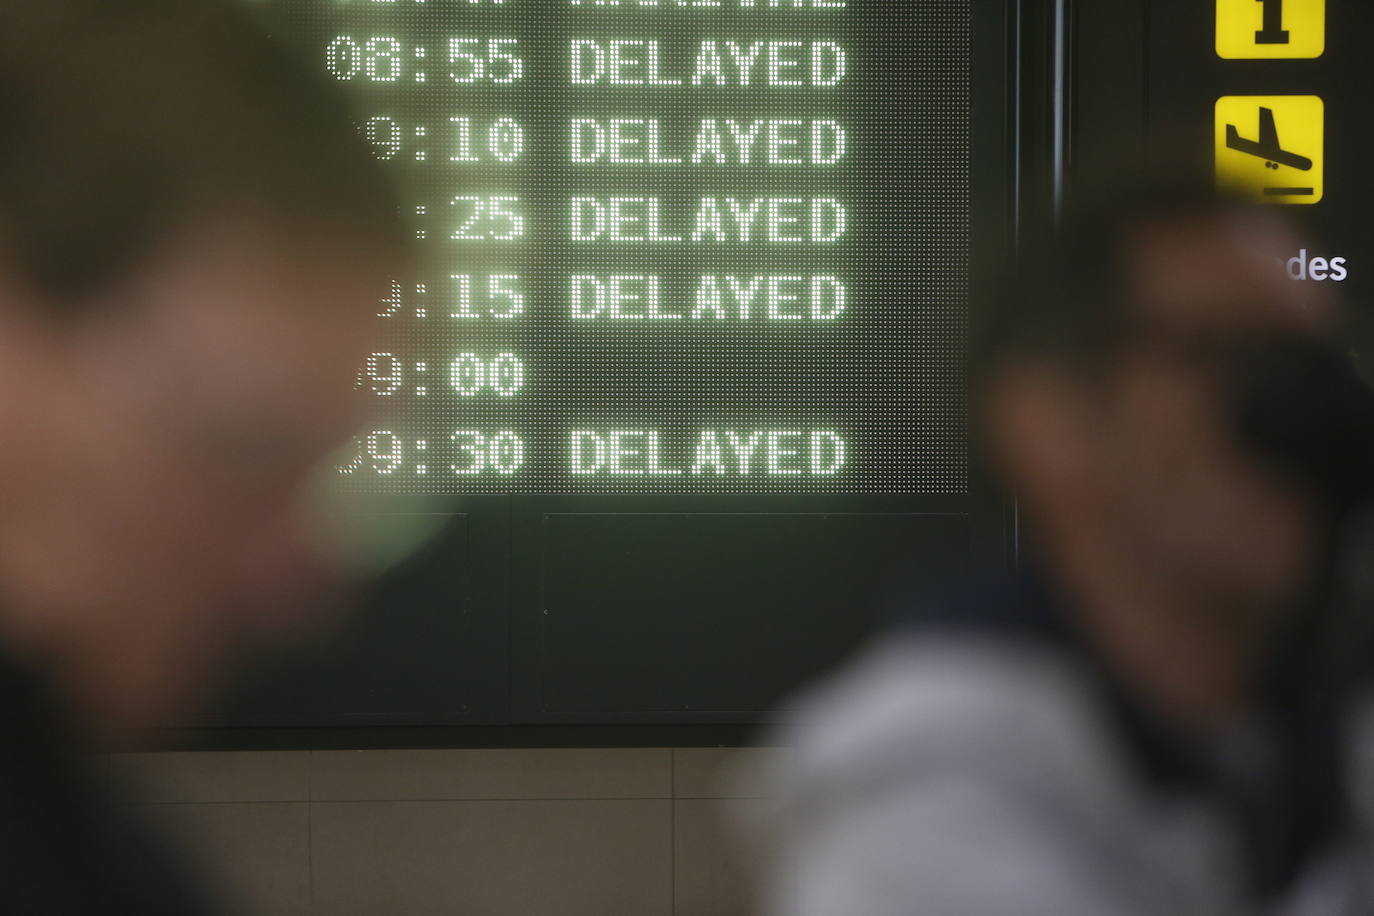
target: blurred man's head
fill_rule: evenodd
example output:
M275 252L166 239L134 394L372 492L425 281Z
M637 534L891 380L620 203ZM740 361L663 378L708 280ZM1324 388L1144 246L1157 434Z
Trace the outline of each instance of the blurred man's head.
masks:
M328 87L296 66L228 3L209 0L44 0L0 4L0 410L8 446L0 452L0 644L59 683L72 702L103 724L143 724L181 706L240 648L288 627L315 588L310 542L299 512L302 487L316 465L358 421L346 380L366 346L374 302L400 255L392 197Z
M1277 215L1220 200L1203 186L1158 183L1070 217L1059 243L1032 257L983 341L980 368L986 431L994 463L1019 499L1051 565L1115 564L1137 579L1124 588L1171 590L1218 614L1217 624L1262 634L1263 624L1310 585L1327 517L1312 484L1262 456L1242 435L1242 404L1256 357L1286 343L1328 343L1337 331L1336 306L1315 287L1289 281L1282 264L1302 247Z

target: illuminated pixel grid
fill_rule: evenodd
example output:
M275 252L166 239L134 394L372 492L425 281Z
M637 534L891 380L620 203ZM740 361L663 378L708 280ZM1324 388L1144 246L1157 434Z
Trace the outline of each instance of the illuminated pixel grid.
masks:
M359 368L356 383L378 403L374 423L339 460L340 481L359 490L434 493L962 493L968 490L966 347L970 252L970 0L913 0L881 6L853 0L266 0L279 28L355 98L358 128L400 182L424 265L416 276L398 277L377 312L384 342Z

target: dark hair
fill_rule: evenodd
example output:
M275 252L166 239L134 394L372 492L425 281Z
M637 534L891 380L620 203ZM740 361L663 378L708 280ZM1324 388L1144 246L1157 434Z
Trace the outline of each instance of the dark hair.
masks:
M373 243L400 246L399 216L393 192L350 123L347 109L334 87L295 60L230 0L0 0L0 261L51 303L71 307L116 281L190 223L236 208L270 220L307 227L331 225Z
M1030 358L1053 362L1064 368L1091 375L1108 365L1116 348L1127 339L1136 324L1138 302L1126 261L1142 230L1200 222L1229 220L1254 210L1252 205L1217 190L1210 178L1184 171L1120 177L1108 191L1086 191L1067 204L1058 230L1027 242L1004 274L991 299L980 309L972 343L972 369L975 382L984 381L997 367L1014 358Z

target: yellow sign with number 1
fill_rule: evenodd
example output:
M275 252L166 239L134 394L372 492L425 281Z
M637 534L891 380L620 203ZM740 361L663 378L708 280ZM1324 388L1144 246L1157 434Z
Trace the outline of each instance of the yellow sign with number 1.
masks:
M1325 50L1326 28L1326 0L1217 0L1216 54L1225 59L1311 59L1321 57Z

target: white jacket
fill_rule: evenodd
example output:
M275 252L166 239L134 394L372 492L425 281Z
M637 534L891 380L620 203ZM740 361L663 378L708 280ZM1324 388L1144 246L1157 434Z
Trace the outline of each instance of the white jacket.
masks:
M1260 907L1247 903L1241 855L1235 832L1216 805L1195 794L1163 794L1140 779L1111 724L1110 713L1080 667L1051 646L975 635L911 634L891 638L862 656L847 672L803 700L778 742L792 748L763 779L775 801L757 831L766 851L766 912L771 916L1246 916L1261 912L1291 916L1335 916L1374 913L1374 857L1369 843L1374 775L1374 717L1360 717L1347 748L1356 826L1327 854L1310 864L1282 900Z

